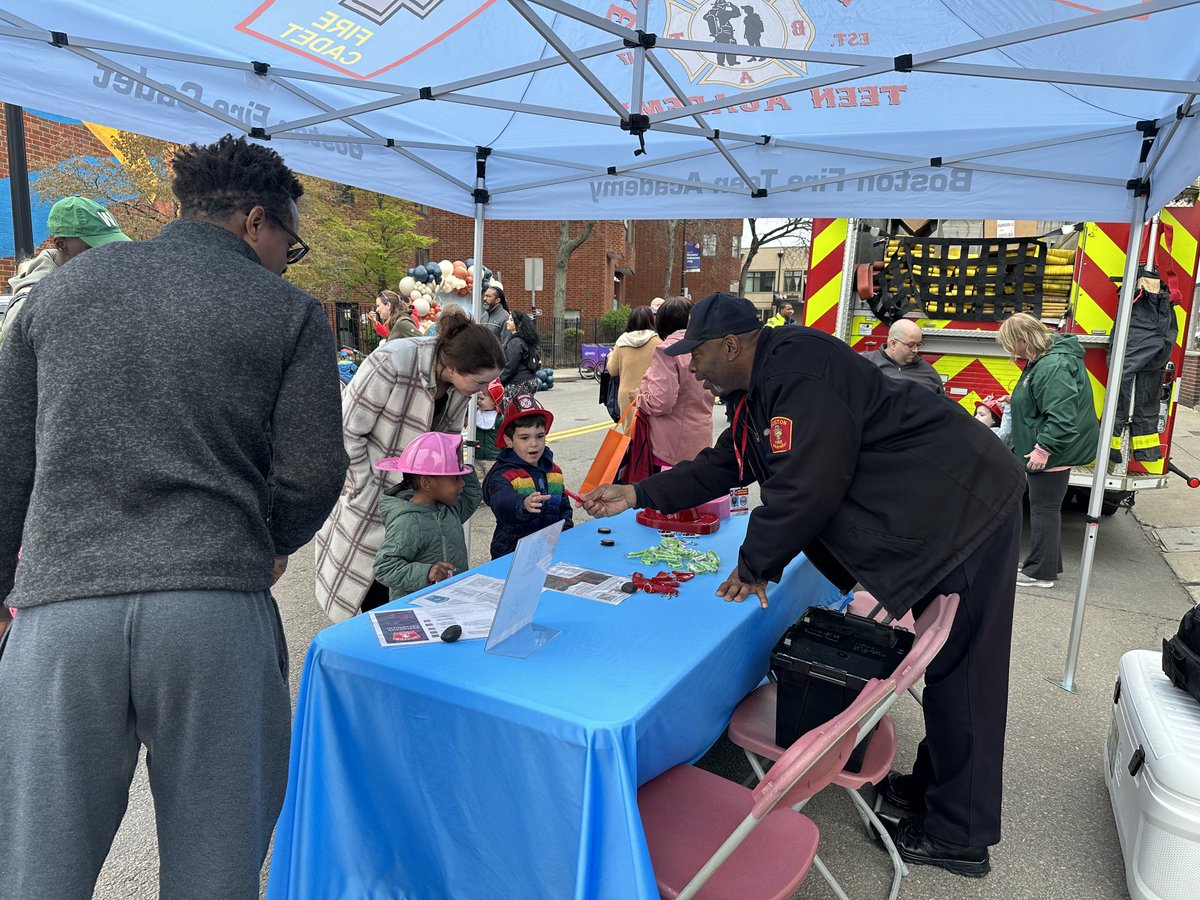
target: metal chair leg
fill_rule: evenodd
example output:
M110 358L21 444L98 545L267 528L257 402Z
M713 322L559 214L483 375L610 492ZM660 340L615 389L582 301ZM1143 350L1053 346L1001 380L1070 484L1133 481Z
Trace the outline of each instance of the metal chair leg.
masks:
M746 748L742 748L745 755L756 778L751 784L756 784L765 777L765 771L760 760L756 755Z
M908 692L914 699L917 703L923 707L923 699L921 695L917 693L915 687L909 687Z
M814 857L813 865L825 880L835 895L840 900L850 900L836 879L834 878L818 855Z
M848 790L854 803L860 814L869 817L872 827L876 830L885 849L891 858L894 872L891 890L889 896L889 900L896 900L899 890L902 877L908 875L908 869L886 829L878 818L858 792Z

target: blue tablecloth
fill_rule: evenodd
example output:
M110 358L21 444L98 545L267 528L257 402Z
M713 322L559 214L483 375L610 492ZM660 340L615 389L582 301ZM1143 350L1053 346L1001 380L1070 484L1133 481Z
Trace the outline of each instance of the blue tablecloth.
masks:
M754 602L730 604L713 596L716 587L735 563L747 519L727 519L717 534L697 538L699 549L716 549L722 558L721 576L697 576L675 599L637 593L616 607L551 591L544 591L534 620L562 631L528 660L485 654L483 641L396 648L381 648L366 615L319 632L308 651L295 714L287 797L279 820L268 889L269 900L537 898L653 898L658 897L636 803L637 787L676 764L697 759L720 736L735 705L766 675L771 646L808 605L841 605L845 599L803 557L793 562L770 592L767 611ZM555 559L620 574L640 567L623 555L657 543L658 532L637 524L631 512L599 523L591 521L563 534ZM507 556L474 570L503 578L509 565ZM615 548L600 547L597 524L611 527Z

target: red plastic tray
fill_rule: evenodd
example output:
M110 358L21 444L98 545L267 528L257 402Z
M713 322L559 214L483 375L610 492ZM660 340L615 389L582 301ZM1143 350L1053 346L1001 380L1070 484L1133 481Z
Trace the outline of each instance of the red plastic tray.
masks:
M636 522L655 529L690 534L710 534L719 530L720 524L718 516L712 513L699 513L694 509L683 510L677 513L670 514L651 509L642 509L636 515Z

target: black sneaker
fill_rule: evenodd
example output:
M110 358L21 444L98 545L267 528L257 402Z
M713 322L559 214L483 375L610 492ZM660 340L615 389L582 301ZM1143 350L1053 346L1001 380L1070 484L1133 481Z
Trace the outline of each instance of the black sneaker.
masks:
M889 816L880 816L881 821L891 837L902 859L910 865L929 865L936 866L965 877L983 877L991 871L988 847L962 847L944 843L926 834L919 819L913 816L897 820Z
M920 813L925 811L924 795L917 792L912 782L912 776L898 773L893 771L888 773L880 783L874 786L878 796L891 806L903 812Z

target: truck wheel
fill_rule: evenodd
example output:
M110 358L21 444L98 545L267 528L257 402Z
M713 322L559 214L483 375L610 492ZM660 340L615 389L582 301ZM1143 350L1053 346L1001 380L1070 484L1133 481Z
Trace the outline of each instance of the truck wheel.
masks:
M1132 491L1106 491L1102 502L1101 511L1101 516L1111 516L1116 512L1123 507L1130 508L1133 506L1136 498L1136 493Z

